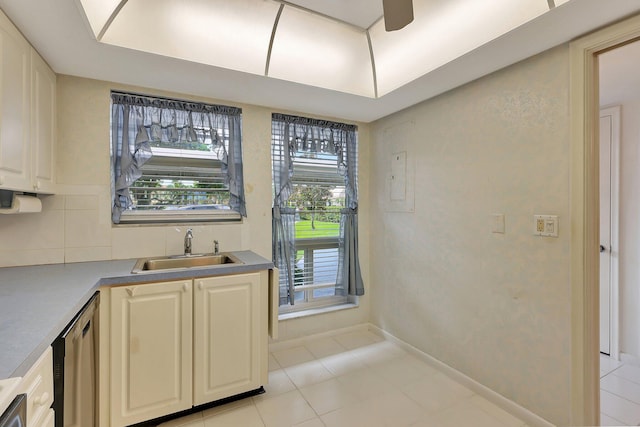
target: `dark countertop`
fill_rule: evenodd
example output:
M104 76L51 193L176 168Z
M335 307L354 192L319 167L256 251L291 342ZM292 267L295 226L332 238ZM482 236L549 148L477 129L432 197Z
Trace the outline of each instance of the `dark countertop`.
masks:
M54 340L99 287L117 284L132 284L242 273L273 268L272 262L250 251L233 252L244 264L230 264L208 267L164 271L148 272L136 274L131 273L136 259L0 268L0 381L7 378L24 376L37 359Z

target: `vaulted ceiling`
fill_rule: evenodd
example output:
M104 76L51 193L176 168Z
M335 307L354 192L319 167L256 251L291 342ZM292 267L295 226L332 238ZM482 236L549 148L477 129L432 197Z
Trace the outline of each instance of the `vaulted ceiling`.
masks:
M0 6L50 64L55 72L199 95L220 99L360 121L372 121L513 63L640 10L638 0L616 0L605 3L598 0L413 0L415 19L404 30L385 32L380 0L57 0L53 2L38 0L0 0Z

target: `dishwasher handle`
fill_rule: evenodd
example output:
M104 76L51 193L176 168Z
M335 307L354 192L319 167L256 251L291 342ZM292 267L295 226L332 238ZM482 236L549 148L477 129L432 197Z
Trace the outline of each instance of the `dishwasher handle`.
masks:
M93 315L97 308L99 303L99 292L98 290L82 308L63 331L59 337L65 339L70 336L74 336L77 334L74 333L79 324L82 329L84 329L88 326L82 321L85 319L92 319Z

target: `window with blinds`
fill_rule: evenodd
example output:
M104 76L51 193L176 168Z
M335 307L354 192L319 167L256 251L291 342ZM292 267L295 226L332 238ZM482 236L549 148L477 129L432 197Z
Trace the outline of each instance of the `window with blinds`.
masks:
M229 190L222 168L222 164L211 152L197 152L156 147L152 147L153 156L141 167L142 175L129 189L134 208L125 214L132 219L153 218L153 212L162 212L164 221L169 215L178 221L187 214L205 219L214 215L220 219L220 215L236 220L239 215L229 209Z
M134 167L129 167L135 174L126 190L126 209L122 212L119 222L128 223L142 222L147 223L159 222L230 221L241 220L240 213L231 208L227 161L230 157L231 115L224 114L227 107L127 94L126 113L114 114L112 122L112 164L115 160L113 153L117 144L132 145L131 141L135 141L132 157L140 150L146 153L144 161L133 160ZM120 169L127 167L122 159Z
M327 298L336 296L336 283L338 260L338 240L340 233L340 212L344 205L344 179L338 175L334 160L332 166L308 159L295 159L292 194L288 201L288 206L296 209L295 226L295 236L296 258L294 280L296 303L328 303Z
M153 156L141 168L142 176L134 182L129 189L132 202L132 208L124 213L122 222L173 222L219 220L238 220L240 215L229 208L229 189L222 171L222 164L212 153L152 147Z
M347 296L336 287L338 265L341 212L345 205L345 178L338 171L338 153L332 153L331 150L305 149L304 142L296 141L296 150L291 150L291 158L293 173L291 180L291 191L285 206L295 211L295 260L293 276L294 286L294 303L280 305L280 313L304 310L315 307L347 303ZM287 141L279 125L272 128L272 159L278 158L292 141ZM285 286L286 276L281 272L280 276L281 286ZM278 173L275 169L272 174Z

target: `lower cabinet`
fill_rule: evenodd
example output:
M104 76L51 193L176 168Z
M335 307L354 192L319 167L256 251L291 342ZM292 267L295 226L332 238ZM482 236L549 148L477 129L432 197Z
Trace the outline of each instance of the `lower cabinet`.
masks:
M111 410L112 425L122 426L133 424L190 408L192 403L192 282L189 280L113 288L111 294Z
M26 393L27 397L27 423L26 427L44 427L53 426L53 410L50 408L53 402L53 360L51 347L49 347L27 373L23 378L18 388L18 393Z
M109 414L100 414L101 426L126 426L181 411L192 407L256 389L267 382L268 298L268 271L253 273L117 287L110 287L109 320L101 316L101 345L109 345ZM106 300L102 299L102 316ZM109 340L103 335L108 328ZM101 394L107 390L101 385Z
M48 410L43 421L41 425L43 427L55 427L55 421L54 410L52 409L48 409Z
M260 367L261 355L260 351L262 330L260 299L260 274L247 274L238 276L225 276L203 279L195 279L194 308L194 405L199 405L261 387Z

